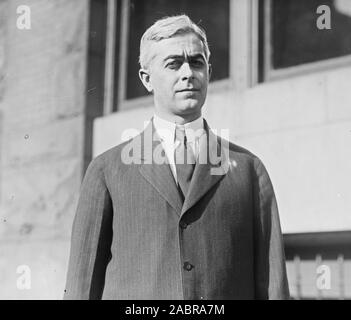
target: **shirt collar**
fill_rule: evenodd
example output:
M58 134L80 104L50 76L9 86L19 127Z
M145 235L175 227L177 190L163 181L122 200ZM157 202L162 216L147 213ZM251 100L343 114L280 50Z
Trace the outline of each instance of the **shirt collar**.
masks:
M175 137L175 132L176 126L184 126L188 142L193 142L198 139L204 132L204 124L203 117L201 116L195 120L187 123L183 125L179 125L174 122L169 121L161 118L155 114L153 120L154 126L160 139L166 142L174 143Z

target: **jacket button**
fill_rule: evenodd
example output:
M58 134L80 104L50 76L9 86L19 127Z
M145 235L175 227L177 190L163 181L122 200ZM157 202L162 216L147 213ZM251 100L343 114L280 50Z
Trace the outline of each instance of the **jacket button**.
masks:
M188 271L190 271L195 267L193 265L188 262L185 262L183 266L184 269Z
M188 225L186 222L182 221L180 221L180 226L182 229L186 229Z

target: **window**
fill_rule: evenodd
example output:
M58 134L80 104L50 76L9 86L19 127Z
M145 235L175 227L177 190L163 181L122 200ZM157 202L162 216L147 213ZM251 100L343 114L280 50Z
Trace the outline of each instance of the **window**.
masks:
M276 75L286 75L288 68L290 71L307 70L312 67L313 63L320 62L317 66L319 68L329 60L333 59L334 65L340 62L350 61L351 47L351 2L346 0L266 0L261 7L261 16L264 21L260 26L264 28L263 41L263 53L264 57L263 78L267 79L272 78ZM317 8L322 5L327 5L330 9L330 13L331 29L319 29L317 26L317 19L324 13L317 13ZM348 56L346 60L344 56Z

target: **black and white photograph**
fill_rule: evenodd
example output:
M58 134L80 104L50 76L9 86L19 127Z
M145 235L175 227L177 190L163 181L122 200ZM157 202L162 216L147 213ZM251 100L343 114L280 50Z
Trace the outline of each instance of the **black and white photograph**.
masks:
M120 315L159 318L183 315L219 318L227 313L225 300L350 300L351 294L351 0L0 0L0 300L113 300L127 303Z

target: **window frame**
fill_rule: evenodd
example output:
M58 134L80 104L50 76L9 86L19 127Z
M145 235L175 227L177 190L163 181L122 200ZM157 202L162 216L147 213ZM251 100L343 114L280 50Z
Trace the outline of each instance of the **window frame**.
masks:
M262 77L262 82L274 81L306 74L338 68L347 66L351 64L351 54L339 57L316 61L279 69L274 69L272 63L272 52L273 52L271 35L272 25L271 20L272 12L272 0L263 0L263 11L262 16L263 22L263 45L262 52L263 56Z

